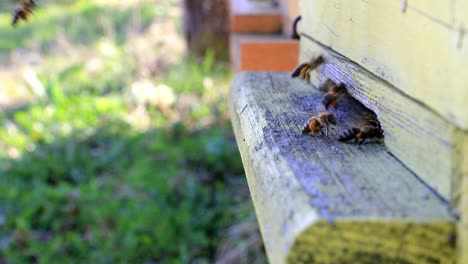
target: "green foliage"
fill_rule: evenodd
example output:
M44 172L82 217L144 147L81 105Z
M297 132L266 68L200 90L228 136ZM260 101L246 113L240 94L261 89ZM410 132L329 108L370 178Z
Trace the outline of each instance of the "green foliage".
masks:
M16 112L8 122L17 129L13 136L5 129L0 129L2 143L23 150L18 159L2 159L0 173L2 177L0 183L1 216L5 218L5 223L0 228L0 236L7 240L3 255L9 260L22 262L29 258L38 258L45 263L68 262L73 259L88 263L109 263L139 262L147 260L161 261L169 263L186 263L196 259L209 261L212 250L216 248L216 235L233 223L238 217L232 208L232 193L226 190L226 185L244 171L228 127L224 125L191 131L181 123L168 128L156 128L143 132L136 131L121 119L126 109L120 98L88 96L66 96L53 84L49 90L49 100L31 105L28 109Z
M189 60L185 63L174 66L173 70L167 73L167 82L169 86L176 87L176 91L180 93L187 92L191 92L201 94L204 92L204 86L203 82L205 77L211 75L216 75L225 77L229 77L229 73L222 67L216 67L215 63L214 52L207 52L206 56L201 63L195 60Z
M221 230L227 228L237 216L232 211L230 193L224 189L226 180L219 179L219 175L230 178L243 172L234 145L221 133L214 131L190 133L179 137L158 129L144 133L136 133L126 124L108 122L105 127L100 127L88 135L79 131L50 143L38 143L34 150L26 153L19 159L11 161L0 173L6 176L2 180L0 199L4 202L2 213L7 221L2 227L0 235L9 239L6 256L12 259L24 257L24 249L29 252L27 257L36 256L46 263L62 260L78 259L87 263L138 261L149 260L186 263L196 258L209 260L209 251L217 245L209 230ZM213 151L212 142L229 146L224 149ZM215 159L220 165L214 164Z
M38 44L46 66L35 69L46 94L23 107L0 113L0 262L23 263L212 263L222 235L229 227L242 222L252 222L253 210L249 198L242 165L226 115L227 109L224 99L230 74L225 66L217 64L213 55L209 52L203 59L181 58L146 79L157 88L158 83L167 85L177 98L174 102L162 103L149 100L138 101L130 88L140 77L141 64L134 58L147 56L128 52L129 35L143 34L152 22L164 16L178 1L158 1L158 5L145 1L127 8L97 4L92 1L44 1L40 5L33 20L14 29L9 26L9 13L4 12L11 1L0 4L2 12L0 16L0 52L10 52ZM90 71L87 59L75 60L55 53L55 46L61 33L76 46L95 50L93 54L100 63L98 68ZM131 34L126 30L136 25Z
M49 1L44 1L38 2L38 6L35 10L33 19L14 28L10 27L11 19L11 11L15 8L15 4L5 5L0 11L0 34L3 38L0 42L0 51L8 51L14 48L33 46L33 42L40 42L44 50L51 52L50 45L61 35L76 43L91 45L104 36L113 37L113 41L120 45L124 44L127 39L126 33L124 29L127 26L137 27L132 30L142 31L151 23L156 16L164 14L171 5L159 5L146 1L139 5L128 8L121 8L110 6L103 4L97 5L94 1L80 0L76 1L56 1L56 3ZM138 24L130 23L134 15L138 15Z

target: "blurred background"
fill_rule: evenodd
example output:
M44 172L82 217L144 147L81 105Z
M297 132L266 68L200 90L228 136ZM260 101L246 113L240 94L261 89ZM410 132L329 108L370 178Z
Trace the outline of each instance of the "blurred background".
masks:
M230 124L226 100L232 75L227 59L226 38L223 27L213 31L219 38L200 37L199 27L183 26L204 24L196 15L205 11L216 12L211 19L226 18L224 11L214 11L201 3L192 7L186 3L186 8L201 8L196 12L184 12L183 0L38 0L34 15L27 23L21 22L14 28L10 26L11 14L19 0L2 0L0 7L0 263L266 263L263 249L240 158ZM200 44L198 40L208 40L216 45Z

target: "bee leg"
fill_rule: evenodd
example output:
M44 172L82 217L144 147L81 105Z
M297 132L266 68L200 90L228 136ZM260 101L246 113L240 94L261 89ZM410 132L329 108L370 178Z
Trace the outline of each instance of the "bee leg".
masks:
M363 138L361 142L360 141L359 145L362 145L364 142L366 138Z
M328 137L328 127L325 127L325 136Z

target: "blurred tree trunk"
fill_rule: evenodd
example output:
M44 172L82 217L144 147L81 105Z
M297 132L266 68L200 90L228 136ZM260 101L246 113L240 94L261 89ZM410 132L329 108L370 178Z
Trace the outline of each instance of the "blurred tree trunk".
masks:
M184 30L188 48L190 53L196 55L203 55L209 50L213 51L217 59L228 59L229 55L228 45L229 33L227 0L184 0Z

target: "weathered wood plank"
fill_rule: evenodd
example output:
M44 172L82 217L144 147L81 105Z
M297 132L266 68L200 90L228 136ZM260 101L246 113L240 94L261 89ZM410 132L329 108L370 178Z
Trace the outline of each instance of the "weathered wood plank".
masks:
M466 29L468 26L467 16L468 12L468 2L464 0L451 0L454 1L455 23L456 28L461 26L465 27L465 37L464 35L465 41L467 37L466 34Z
M366 263L370 264L393 263L455 263L453 247L449 238L455 231L453 226L440 222L411 224L403 222L394 222L385 224L368 221L340 221L334 225L321 221L308 228L296 241L288 256L288 263L302 263L306 264L315 263ZM423 239L430 239L430 249L418 243ZM316 254L313 249L319 249ZM392 238L387 239L390 233ZM446 234L446 236L439 235Z
M439 20L420 12L410 9L401 14L400 7L401 1L391 0L371 1L325 0L301 1L302 25L304 33L321 43L344 55L393 85L405 93L433 109L462 129L468 131L468 112L466 104L468 100L468 90L465 85L468 81L468 74L462 74L468 72L468 43L460 44L460 38L466 42L466 34L461 38L459 25L446 24L440 20L449 19L446 14ZM445 1L446 9L454 9L454 1ZM429 9L436 9L440 5L445 5L439 1L435 1L436 5L432 8L429 4L424 5ZM457 8L456 12L467 12L466 8ZM419 2L408 0L409 6ZM450 11L440 11L445 14ZM461 14L466 17L468 13Z
M346 84L348 90L351 95L377 114L385 132L385 142L390 152L394 155L445 198L454 201L458 199L461 180L461 158L462 152L456 149L464 141L468 140L468 133L462 131L445 119L425 106L406 96L390 84L369 72L347 58L304 36L301 40L301 61L305 61L310 57L321 53L326 57L325 62L317 71L312 74L312 83L317 86L328 78L336 82L342 82Z
M290 79L289 74L256 72L244 72L237 75L232 84L229 102L233 126L238 143L268 256L271 263L284 263L288 258L290 263L307 263L312 258L328 263L359 263L367 258L380 259L384 264L399 261L406 263L421 263L435 260L441 263L454 263L455 251L447 240L447 235L454 232L454 218L448 205L411 172L389 153L384 145L370 142L360 146L338 142L337 137L345 130L372 114L354 99L350 98L344 100L336 113L338 125L329 137L318 136L314 138L301 134L301 127L308 118L302 111L315 112L319 109L323 93L300 81Z

